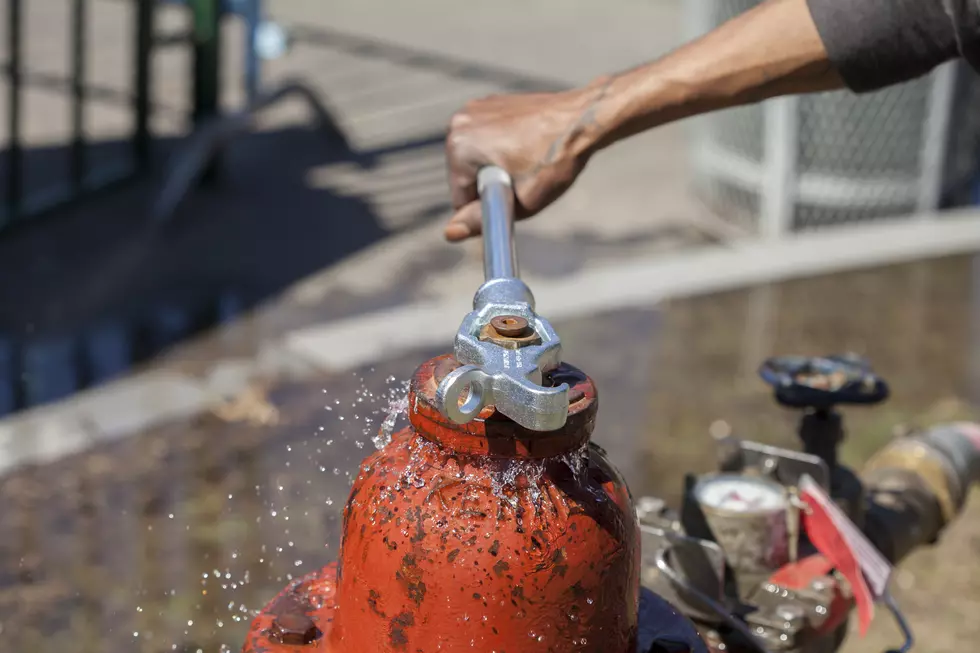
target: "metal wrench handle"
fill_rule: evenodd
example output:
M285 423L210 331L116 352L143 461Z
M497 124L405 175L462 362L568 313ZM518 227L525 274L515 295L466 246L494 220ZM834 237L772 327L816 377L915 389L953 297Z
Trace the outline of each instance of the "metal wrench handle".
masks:
M485 280L519 278L513 230L515 201L511 178L507 172L500 167L490 166L480 169L477 178L477 186L481 201Z
M442 413L458 424L474 421L485 406L492 405L500 412L526 428L536 431L552 431L565 425L568 411L568 383L555 387L542 385L546 374L561 363L561 344L557 334L547 321L535 313L533 295L518 275L513 229L515 199L510 176L499 167L486 167L477 172L477 187L481 201L484 247L484 264L486 280L474 297L474 310L464 318L455 338L454 353L461 366L444 377L437 388L436 399ZM486 336L485 330L493 318L504 316L525 320L538 340L507 347Z

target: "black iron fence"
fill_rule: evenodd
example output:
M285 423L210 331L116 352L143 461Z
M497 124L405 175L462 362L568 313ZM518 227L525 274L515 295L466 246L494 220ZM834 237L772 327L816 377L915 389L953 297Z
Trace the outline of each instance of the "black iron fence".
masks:
M186 48L190 55L189 116L196 126L219 113L220 21L225 11L219 0L186 0L176 3L188 10L188 28L174 35L162 32L159 11L164 3L157 0L64 0L60 3L34 4L34 0L3 0L2 71L5 137L0 140L0 237L10 229L100 193L149 176L153 168L154 136L151 125L154 57L163 48ZM5 305L7 326L0 334L0 416L19 409L61 397L114 376L202 325L222 321L235 312L238 299L230 290L207 302L198 296L182 302L153 305L148 327L143 310L138 323L127 317L110 315L83 333L33 333L30 326L9 323L20 310L36 317L37 311L16 305ZM122 122L123 136L111 138L111 156L106 156L106 142L89 128L95 116L111 103L115 124ZM116 69L110 77L124 81L108 87L96 66L109 60ZM59 134L53 146L37 146L35 127ZM123 259L108 266L124 277L131 266ZM103 42L107 22L113 31L111 44ZM78 288L79 302L86 303L84 288ZM247 0L257 7L260 0Z
M6 134L0 133L0 234L8 280L0 294L0 416L52 401L106 381L200 331L226 321L289 280L272 274L260 280L229 263L195 266L174 253L170 221L186 197L221 168L222 155L230 142L251 132L253 114L290 97L306 102L317 125L347 152L346 139L315 91L297 79L266 86L261 82L260 60L283 55L286 41L277 24L263 20L261 0L0 0L1 103ZM233 109L222 106L222 31L225 18L238 18L246 30L242 63L245 105ZM160 178L77 212L73 205L101 191L150 176ZM188 119L190 134L179 140L165 134L153 119L175 117ZM179 48L188 66L172 78L162 49ZM12 227L64 207L44 220L42 229L12 233ZM237 227L247 223L259 233L260 216L234 222ZM99 127L110 123L115 134L107 139ZM163 152L170 154L164 166L156 163ZM88 247L96 247L98 254L83 254ZM39 145L39 135L55 145ZM235 204L231 192L222 199Z
M155 19L160 3L155 0L66 0L69 11L67 23L45 26L45 33L29 33L27 29L27 11L38 6L26 0L6 0L6 47L3 76L6 93L6 146L3 155L3 199L0 208L0 230L106 189L144 176L150 171L153 136L151 130L153 54L161 47L189 47L193 53L192 115L196 123L217 112L219 101L219 24L225 8L221 0L184 0L192 16L190 33L173 36L155 32ZM121 92L130 118L126 146L130 151L124 163L96 162L86 126L92 103L104 95L89 83L89 64L93 49L100 45L90 41L92 8L100 2L130 3L127 52L121 57L120 66L129 70L128 88ZM70 134L66 143L68 163L66 179L46 177L28 184L25 171L29 147L25 143L25 93L35 85L51 88L52 84L65 90L68 97ZM66 78L56 78L30 60L29 47L31 38L62 39L68 45L69 57Z

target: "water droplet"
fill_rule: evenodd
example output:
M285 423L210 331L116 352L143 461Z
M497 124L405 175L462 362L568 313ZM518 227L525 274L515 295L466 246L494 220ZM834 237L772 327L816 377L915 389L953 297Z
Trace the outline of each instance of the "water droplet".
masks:
M372 440L377 449L381 449L388 445L391 441L393 431L398 420L402 415L407 415L408 407L408 402L407 383L405 383L404 392L396 392L394 398L389 398L385 416L377 435Z

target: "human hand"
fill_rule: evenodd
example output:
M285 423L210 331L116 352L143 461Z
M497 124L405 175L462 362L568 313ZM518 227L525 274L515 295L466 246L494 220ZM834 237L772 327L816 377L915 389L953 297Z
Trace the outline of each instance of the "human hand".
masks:
M601 81L596 84L566 92L491 96L470 102L452 117L446 142L448 174L454 214L444 229L448 241L462 241L481 232L481 213L476 181L478 170L489 165L499 166L511 175L515 196L515 218L520 219L531 217L559 198L573 183L584 168L598 139L599 130L595 118L595 109L609 85Z

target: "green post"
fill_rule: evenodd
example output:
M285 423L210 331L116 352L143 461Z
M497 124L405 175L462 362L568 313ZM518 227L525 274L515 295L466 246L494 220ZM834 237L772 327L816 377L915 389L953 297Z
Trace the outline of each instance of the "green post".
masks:
M220 31L221 13L220 0L191 0L190 4L193 14L193 118L195 127L201 126L202 122L219 114L220 110L220 56L221 50ZM216 155L202 179L206 182L214 181L218 173L220 156Z
M137 0L136 4L134 49L136 54L136 62L133 81L133 108L135 120L132 142L137 171L144 173L150 169L152 136L150 131L153 45L155 10L155 0Z

